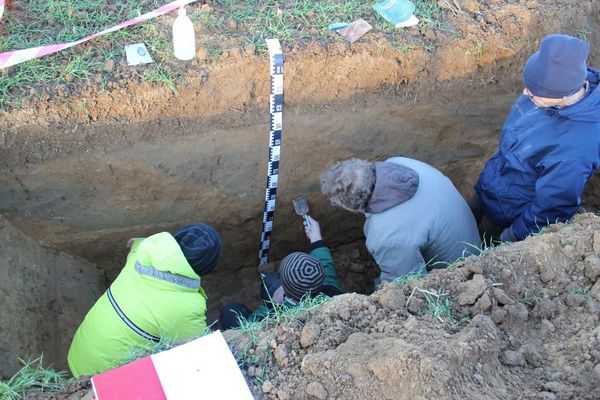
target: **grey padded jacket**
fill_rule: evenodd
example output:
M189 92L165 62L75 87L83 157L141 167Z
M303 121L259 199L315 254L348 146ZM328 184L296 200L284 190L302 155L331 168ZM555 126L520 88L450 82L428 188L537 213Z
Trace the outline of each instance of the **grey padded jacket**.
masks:
M379 281L392 281L426 265L432 268L444 267L462 257L479 253L480 239L474 217L468 205L449 179L434 167L416 160L400 157L395 157L382 162L376 162L376 184L367 209L364 230L367 248L381 269Z

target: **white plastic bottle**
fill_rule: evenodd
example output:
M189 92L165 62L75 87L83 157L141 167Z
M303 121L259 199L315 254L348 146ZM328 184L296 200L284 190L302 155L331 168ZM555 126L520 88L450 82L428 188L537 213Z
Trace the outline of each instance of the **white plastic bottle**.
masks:
M183 6L178 11L178 15L173 24L172 30L174 51L175 57L181 60L190 60L194 58L196 54L195 35L194 27L191 20L189 18L186 13L185 7Z

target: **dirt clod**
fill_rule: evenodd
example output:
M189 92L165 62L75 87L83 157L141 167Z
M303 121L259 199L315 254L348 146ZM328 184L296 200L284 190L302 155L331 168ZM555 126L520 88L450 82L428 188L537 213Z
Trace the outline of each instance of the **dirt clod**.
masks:
M379 297L379 302L382 306L387 308L391 310L399 310L405 307L406 299L403 292L402 288L400 286L393 284L386 284L386 288L383 292Z
M597 255L594 255L586 257L585 262L585 267L584 274L590 281L595 282L600 274L600 257Z
M261 387L263 393L271 393L272 389L273 391L273 386L271 382L269 381L264 381Z
M307 385L306 392L310 395L318 399L323 400L327 399L328 394L327 393L327 392L323 386L320 382L313 381Z
M300 342L302 347L306 348L312 346L317 341L320 334L320 326L316 323L311 321L305 325L302 330L300 338Z
M596 300L600 301L600 280L598 280L593 286L590 291L590 295L594 297Z
M477 314L483 313L490 309L492 305L492 303L488 294L484 292L474 306Z
M514 300L509 297L502 289L498 288L494 288L493 290L494 296L499 305L511 305L515 303Z
M468 305L474 304L477 300L483 293L486 288L486 281L483 275L479 274L475 274L472 280L460 284L458 290L460 291L458 299L458 303L463 306Z
M522 353L518 351L510 350L506 350L502 355L501 361L505 364L507 365L514 366L525 366L526 364L525 358L524 358Z

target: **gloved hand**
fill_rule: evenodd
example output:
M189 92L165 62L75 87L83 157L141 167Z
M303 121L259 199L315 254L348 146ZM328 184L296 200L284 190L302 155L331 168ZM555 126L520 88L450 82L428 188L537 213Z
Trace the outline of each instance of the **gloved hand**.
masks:
M304 229L305 227L305 233L307 237L310 241L312 243L322 240L322 237L319 223L311 217L307 215L306 218L310 221L310 226L305 224Z
M502 243L503 242L514 242L518 241L516 237L514 236L512 228L512 225L503 230L500 237Z

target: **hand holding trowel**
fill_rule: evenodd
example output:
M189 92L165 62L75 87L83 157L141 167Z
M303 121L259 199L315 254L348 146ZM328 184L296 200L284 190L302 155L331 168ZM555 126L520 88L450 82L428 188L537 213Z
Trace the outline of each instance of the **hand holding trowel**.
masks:
M309 219L307 216L309 210L309 206L307 201L305 198L301 197L294 200L293 199L293 204L296 214L303 217L304 223L306 227L310 228L311 224Z

